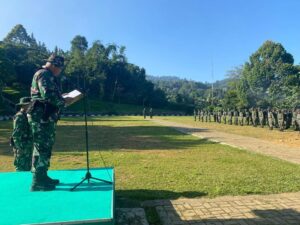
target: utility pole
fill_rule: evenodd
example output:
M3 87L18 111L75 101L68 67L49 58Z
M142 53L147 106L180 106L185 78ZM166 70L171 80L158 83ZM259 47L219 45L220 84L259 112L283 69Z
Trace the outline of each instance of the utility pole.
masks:
M211 70L212 81L211 90L212 88L211 92L212 90L211 95L211 105L213 105L213 100L214 96L213 91L214 93L214 88L213 84L214 80L214 64L212 59Z

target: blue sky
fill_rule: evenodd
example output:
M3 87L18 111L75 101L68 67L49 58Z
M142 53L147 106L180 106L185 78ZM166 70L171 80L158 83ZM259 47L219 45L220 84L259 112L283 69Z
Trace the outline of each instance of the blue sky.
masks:
M211 82L212 61L214 66L214 80L219 80L224 78L227 71L247 61L250 55L254 52L267 40L279 42L294 56L295 64L300 64L300 31L299 27L300 15L299 11L300 1L296 0L253 0L249 1L239 0L122 0L88 0L84 1L74 0L0 0L1 5L0 14L0 39L4 38L14 25L22 23L29 33L34 33L36 39L45 43L50 50L56 45L66 50L70 48L70 42L76 34L85 36L90 44L96 40L101 40L104 44L113 43L126 46L126 54L130 62L145 68L148 74L157 76L171 75L194 80Z

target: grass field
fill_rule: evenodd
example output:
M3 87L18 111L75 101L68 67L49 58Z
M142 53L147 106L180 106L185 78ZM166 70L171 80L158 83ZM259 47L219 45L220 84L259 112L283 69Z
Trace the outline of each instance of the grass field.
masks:
M118 197L136 200L161 199L175 199L181 197L198 197L205 196L212 197L226 195L264 194L300 191L300 166L283 161L214 143L181 133L172 129L154 124L150 121L145 121L139 117L102 117L100 118L91 118L89 123L91 167L114 166L116 171L116 188ZM80 118L74 119L67 118L60 121L57 131L57 137L50 169L85 168L85 161L84 123ZM13 159L8 140L11 130L11 122L0 122L0 171L10 171L14 170L12 163Z
M251 137L258 138L264 140L273 142L278 144L282 144L293 147L300 147L300 131L294 131L291 129L283 131L285 132L280 132L278 129L274 128L274 130L269 130L266 126L263 128L259 127L247 126L240 126L211 122L212 123L206 122L194 121L194 118L191 116L184 116L180 117L176 116L170 116L166 117L159 117L160 120L173 121L173 122L185 124L201 128L207 128L219 131L235 134Z

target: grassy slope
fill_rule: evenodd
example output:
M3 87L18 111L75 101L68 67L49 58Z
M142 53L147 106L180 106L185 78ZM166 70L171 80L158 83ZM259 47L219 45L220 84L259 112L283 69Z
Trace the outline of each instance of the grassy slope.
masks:
M116 187L118 196L139 200L186 197L190 197L230 195L242 195L256 193L262 194L300 191L300 166L268 157L205 141L189 135L182 134L172 129L156 125L149 121L145 121L137 117L103 117L94 118L89 122L91 158L91 167L114 166L116 170ZM84 122L78 119L65 119L59 122L54 155L52 159L51 169L81 168L85 167L84 138ZM0 122L0 138L0 171L10 171L14 169L12 165L13 158L9 147L7 143L7 139L11 130L11 122ZM100 158L104 158L105 166Z

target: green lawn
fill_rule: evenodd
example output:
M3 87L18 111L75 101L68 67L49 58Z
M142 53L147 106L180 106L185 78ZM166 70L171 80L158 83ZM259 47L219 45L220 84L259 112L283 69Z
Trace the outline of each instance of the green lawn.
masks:
M210 129L244 136L248 137L252 137L272 142L279 144L281 144L292 147L300 147L300 133L291 129L285 130L284 132L280 132L278 128L274 128L274 130L270 131L267 125L263 128L259 127L247 126L240 126L224 124L223 123L207 122L194 121L194 116L168 116L166 117L158 117L158 119L168 121L179 123L186 125L202 128L206 128Z
M192 136L183 134L169 128L160 126L149 121L145 121L139 117L103 117L90 119L89 124L91 157L91 167L114 166L116 171L116 188L118 196L136 200L159 199L175 199L181 197L197 197L206 196L211 197L227 195L265 194L300 191L300 166L261 155L251 153L226 146L202 140ZM60 121L57 131L57 139L52 160L51 169L81 168L85 167L84 123L79 119L67 119ZM11 122L0 122L0 171L13 171L12 154L7 142L8 137L11 131ZM104 159L105 165L101 158Z

